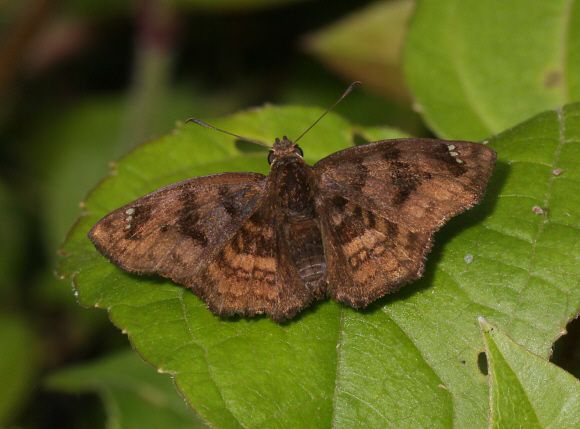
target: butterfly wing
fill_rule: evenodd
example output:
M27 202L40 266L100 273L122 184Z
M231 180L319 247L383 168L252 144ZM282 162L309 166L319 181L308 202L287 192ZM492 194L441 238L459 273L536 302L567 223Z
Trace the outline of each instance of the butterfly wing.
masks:
M202 299L215 314L225 316L237 314L248 316L265 313L279 322L293 316L313 299L292 267L288 250L281 233L281 220L271 200L272 187L265 175L250 173L227 173L187 180L159 189L112 212L96 224L89 233L89 237L99 251L113 263L124 270L141 274L157 273L189 287Z
M192 277L202 266L207 265L213 256L211 250L222 247L259 205L266 191L265 175L250 173L226 173L190 179L160 189L142 197L110 213L95 225L89 233L89 237L97 249L113 263L124 270L141 274L157 273L181 283Z
M317 211L326 215L320 216L326 245L329 295L354 307L362 307L422 275L425 258L432 245L432 236L449 218L471 207L480 201L491 176L497 155L494 151L483 145L467 142L455 142L427 139L400 139L377 142L341 151L324 158L313 166L320 179L320 192L317 201Z

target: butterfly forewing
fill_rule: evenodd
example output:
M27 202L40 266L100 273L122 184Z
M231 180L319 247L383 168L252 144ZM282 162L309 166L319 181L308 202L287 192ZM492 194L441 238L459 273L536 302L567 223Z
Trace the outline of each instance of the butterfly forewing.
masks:
M496 157L495 152L483 145L467 142L457 142L428 139L399 139L377 142L340 151L323 159L313 166L320 176L320 190L335 195L339 195L398 224L405 224L414 229L434 229L450 217L474 205L481 199L492 172Z
M96 224L90 232L89 237L100 252L116 265L125 270L140 273L157 273L181 283L185 282L212 259L215 252L225 245L257 207L264 197L266 184L265 175L251 173L228 173L191 179L162 188L112 212Z

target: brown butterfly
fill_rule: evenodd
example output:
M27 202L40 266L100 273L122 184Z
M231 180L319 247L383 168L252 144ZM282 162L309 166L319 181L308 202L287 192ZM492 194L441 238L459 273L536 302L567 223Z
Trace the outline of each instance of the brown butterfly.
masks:
M124 270L141 274L160 274L188 287L205 302L213 313L220 316L266 314L278 323L291 318L313 301L327 296L356 308L360 308L420 277L436 231L451 217L473 206L481 200L493 170L497 155L492 149L477 143L415 138L380 141L339 151L310 166L303 159L302 149L285 137L277 140L267 156L272 169L268 176L255 173L224 173L185 180L150 193L110 213L93 227L89 235L96 248L114 264Z

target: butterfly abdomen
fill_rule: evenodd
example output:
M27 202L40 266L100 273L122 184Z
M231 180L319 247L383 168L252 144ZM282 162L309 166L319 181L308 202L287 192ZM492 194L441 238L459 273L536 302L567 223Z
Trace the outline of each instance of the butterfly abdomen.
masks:
M309 291L317 298L322 298L325 293L326 266L322 238L319 226L317 220L313 217L306 217L302 218L289 218L284 226L284 235L289 248L291 259L300 277Z

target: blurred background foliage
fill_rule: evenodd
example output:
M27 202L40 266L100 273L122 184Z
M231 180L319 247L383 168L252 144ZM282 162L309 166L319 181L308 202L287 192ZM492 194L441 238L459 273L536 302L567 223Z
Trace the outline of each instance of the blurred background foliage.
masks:
M0 386L0 426L29 428L104 427L106 418L120 402L139 403L145 411L151 403L175 402L152 388L144 393L138 382L156 372L145 364L126 376L121 388L115 388L118 378L95 377L109 365L135 368L134 355L111 355L128 347L127 339L109 322L105 311L79 307L69 283L54 276L58 249L81 210L79 206L88 192L109 173L109 164L138 145L171 132L177 122L193 116L206 120L265 103L330 106L353 79L365 83L335 110L357 124L393 126L418 137L431 135L412 105L413 98L404 80L399 56L415 1L251 0L1 0L0 5ZM578 359L577 328L568 326L570 340L557 348L556 359L573 372ZM97 362L101 356L110 356L90 373L81 371L59 377L47 375L83 362ZM196 418L176 404L171 427L191 427ZM104 402L97 400L94 391L100 394Z

